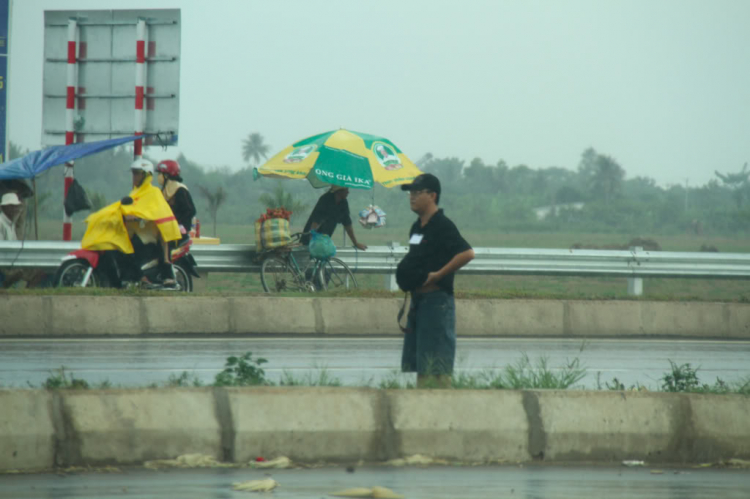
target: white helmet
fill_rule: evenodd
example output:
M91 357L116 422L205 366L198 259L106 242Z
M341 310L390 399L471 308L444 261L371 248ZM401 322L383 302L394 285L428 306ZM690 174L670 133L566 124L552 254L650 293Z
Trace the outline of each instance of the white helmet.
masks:
M154 175L154 167L153 163L148 160L144 159L138 159L131 163L130 170L141 170L148 174Z

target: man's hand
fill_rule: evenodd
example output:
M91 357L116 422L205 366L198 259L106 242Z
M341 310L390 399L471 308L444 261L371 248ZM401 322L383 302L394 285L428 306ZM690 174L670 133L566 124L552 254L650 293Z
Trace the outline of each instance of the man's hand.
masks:
M441 279L439 272L429 272L426 281L423 283L421 287L424 287L429 285L435 283Z
M349 236L350 240L351 240L354 247L363 251L367 249L367 245L358 242L356 237L354 233L352 225L345 225L344 227L345 231Z

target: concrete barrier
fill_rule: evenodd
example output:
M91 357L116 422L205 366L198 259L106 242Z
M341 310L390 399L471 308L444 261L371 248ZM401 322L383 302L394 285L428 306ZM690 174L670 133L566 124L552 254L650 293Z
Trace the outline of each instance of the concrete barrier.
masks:
M298 387L267 388L228 389L228 396L235 437L235 459L239 462L246 462L259 456L272 457L283 455L297 461L339 461L380 460L386 457L386 431L383 427L387 410L383 405L383 393L375 389L304 388Z
M32 468L47 468L55 465L56 431L62 429L53 422L53 394L45 391L11 390L0 390L0 470Z
M458 300L456 304L457 329L459 334L475 336L495 335L500 336L560 336L571 334L566 325L566 310L567 302L563 300L479 300Z
M678 395L635 392L555 392L533 391L530 396L534 397L539 408L539 423L533 430L540 442L532 451L533 458L555 461L616 461L631 459L649 461L686 462L690 456L679 454L677 442L688 435L684 435L684 428L674 422L683 408L683 397Z
M269 458L285 455L299 462L373 462L419 454L461 462L617 462L629 458L654 463L698 463L750 457L750 396L624 392L469 390L382 390L367 388L258 387L254 388L221 388L61 391L25 390L0 390L0 470L114 464L133 464L197 453L228 462L244 463L258 456Z
M0 336L50 336L71 335L88 336L170 334L261 334L285 333L298 334L401 335L395 318L402 299L326 298L285 298L266 296L221 297L177 296L150 297L76 296L23 296L3 294L0 298ZM750 304L742 303L617 301L549 300L476 300L457 300L457 333L464 336L593 337L651 337L750 339Z
M459 461L527 461L529 457L529 424L522 391L422 390L398 390L389 392L391 415L396 442L394 446L399 457L417 454L424 454L440 458Z
M318 299L310 298L283 298L259 296L257 297L237 297L231 299L232 307L231 328L230 332L246 334L260 333L261 332L272 333L325 334L325 328L321 314L321 306Z
M56 461L59 465L104 464L127 464L191 453L207 454L218 459L223 458L221 443L221 429L215 406L213 392L209 389L186 389L176 390L154 389L114 390L91 391L67 390L54 392L63 398L56 415L63 423L56 431L57 449Z

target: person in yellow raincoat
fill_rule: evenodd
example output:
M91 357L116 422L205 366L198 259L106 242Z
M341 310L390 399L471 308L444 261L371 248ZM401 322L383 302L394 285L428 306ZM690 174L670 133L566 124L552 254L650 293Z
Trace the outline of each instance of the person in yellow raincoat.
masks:
M137 281L141 280L148 281L140 270L143 263L155 258L161 259L162 268L160 274L164 277L163 286L175 285L174 273L169 258L167 246L168 241L180 240L181 235L176 219L160 190L151 184L154 173L154 166L149 160L139 159L131 164L133 187L132 191L120 201L112 204L89 216L86 220L88 226L81 243L82 248L97 251L117 250L112 255L125 272L125 280Z

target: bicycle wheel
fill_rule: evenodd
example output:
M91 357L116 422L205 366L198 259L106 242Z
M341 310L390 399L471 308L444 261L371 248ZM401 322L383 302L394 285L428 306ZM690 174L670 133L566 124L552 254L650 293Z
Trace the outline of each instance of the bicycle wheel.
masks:
M269 293L275 293L287 291L306 291L305 284L292 267L285 259L275 256L270 256L263 261L260 273L262 286L265 291Z
M174 264L173 267L176 281L179 285L180 290L184 292L193 292L193 286L192 277L187 270L178 264Z
M64 262L58 270L54 282L57 287L80 287L87 272L91 267L88 261L84 259L76 259ZM99 283L97 273L93 271L87 283L87 287L98 287Z
M321 262L319 272L319 279L321 287L325 290L332 290L330 291L356 289L358 286L354 275L348 266L344 262L337 258L331 258L326 261Z

